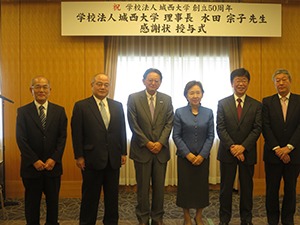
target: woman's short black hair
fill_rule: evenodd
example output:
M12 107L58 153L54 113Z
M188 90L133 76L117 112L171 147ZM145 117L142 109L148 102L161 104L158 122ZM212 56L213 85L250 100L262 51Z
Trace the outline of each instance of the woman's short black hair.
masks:
M185 87L184 91L184 95L187 99L187 95L190 88L191 89L193 86L198 85L200 88L202 92L203 95L204 93L204 91L202 83L200 81L196 81L194 80L189 82L188 82Z

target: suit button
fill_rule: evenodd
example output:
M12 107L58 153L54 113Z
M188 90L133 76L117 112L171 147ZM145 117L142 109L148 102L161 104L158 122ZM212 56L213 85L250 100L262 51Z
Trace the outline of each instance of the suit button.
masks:
M197 126L195 126L195 129L197 129Z
M42 137L45 139L46 137L47 136Z
M197 140L194 141L197 142Z
M197 120L193 121L196 122L197 122Z
M197 136L197 133L195 133L195 136Z

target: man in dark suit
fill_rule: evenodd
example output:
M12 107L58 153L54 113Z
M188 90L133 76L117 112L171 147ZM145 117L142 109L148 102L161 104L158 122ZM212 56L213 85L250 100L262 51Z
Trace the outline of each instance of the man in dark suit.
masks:
M261 116L262 110L261 103L254 99L246 95L250 80L250 75L248 71L243 68L234 70L231 74L231 85L233 88L234 94L219 101L217 116L217 132L220 139L220 143L218 153L218 159L220 162L221 177L220 194L220 225L224 224L228 224L231 218L232 206L232 196L233 186L236 174L237 164L239 169L240 193L240 209L241 225L248 225L252 224L253 184L254 166L257 160L256 143L261 133L262 120Z
M132 131L132 136L130 150L130 157L134 162L136 172L137 190L137 198L138 204L136 208L136 214L140 224L149 224L150 216L152 219L152 225L163 224L162 220L164 212L163 208L164 196L164 185L167 162L170 158L169 145L169 136L172 128L174 115L171 97L156 90L160 87L162 79L162 75L159 70L150 68L144 73L143 80L146 90L136 93L130 95L128 101L128 119L130 127ZM149 200L150 181L151 179L153 189L151 212L149 210L150 205Z
M17 109L16 134L17 143L21 153L21 175L25 190L25 214L27 225L36 225L40 224L39 220L40 214L40 203L43 192L46 197L47 210L46 225L58 225L58 208L59 194L62 170L62 157L66 141L67 131L66 133L67 119L64 108L48 101L51 89L49 80L41 75L32 79L30 90L34 98L33 102Z
M82 198L80 212L80 225L91 225L96 223L99 200L101 192L101 188L103 185L104 197L104 202L105 212L103 220L104 225L118 225L118 199L120 166L126 162L127 149L125 123L124 114L122 104L107 97L110 85L110 80L108 76L104 74L97 74L92 79L91 85L93 96L75 103L71 122L73 145L74 153L77 166L81 169L83 181L82 186Z
M268 222L271 225L277 225L279 222L280 213L279 202L279 190L282 177L284 181L284 198L282 203L281 218L282 225L293 225L296 202L296 192L297 178L299 174L300 164L300 96L290 92L291 84L291 75L286 69L278 69L273 76L273 80L278 93L263 99L263 135L265 139L264 152L264 156L266 180L266 207Z

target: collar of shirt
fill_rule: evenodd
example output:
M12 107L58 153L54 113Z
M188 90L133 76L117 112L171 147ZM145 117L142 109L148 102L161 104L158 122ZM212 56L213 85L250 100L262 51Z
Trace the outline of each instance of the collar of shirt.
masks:
M286 97L285 104L286 102L286 106L288 104L290 97L290 93L291 95L290 91L285 97ZM282 97L279 93L278 96L280 100L281 102L282 100L281 101Z
M106 97L102 100L99 99L93 95L94 98L97 104L99 111L100 113L101 111L100 106L100 102L102 101L104 105L104 107L106 111L108 119L109 122L110 120L110 113L108 105L107 97Z
M106 96L103 100L101 100L99 99L93 95L94 98L98 106L99 106L101 101L103 102L105 108L107 109L108 108L108 104Z
M242 109L243 108L245 100L246 95L245 93L242 97L238 97L235 93L234 95L236 106L237 108L238 105L238 103L237 99L240 98L242 100L241 105Z
M44 111L46 117L47 115L48 101L48 99L44 104L40 104L35 100L34 99L34 103L37 109L38 115L40 114L40 109L38 108L42 105L43 106L45 110Z
M153 101L154 107L155 109L156 97L157 93L156 91L154 95L150 95L147 91L148 90L145 90L147 97L148 102L149 106L151 102L150 98L153 97Z

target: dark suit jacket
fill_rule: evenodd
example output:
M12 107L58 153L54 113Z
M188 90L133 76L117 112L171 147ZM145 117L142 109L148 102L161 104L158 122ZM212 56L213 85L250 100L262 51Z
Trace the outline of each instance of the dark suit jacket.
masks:
M146 146L149 141L156 142L160 142L163 146L161 150L157 155L158 160L162 163L166 163L170 159L169 144L169 135L170 135L173 123L174 115L171 97L163 93L157 92L155 109L154 122L152 120L149 106L145 89L143 91L136 93L130 95L128 101L128 121L133 134L132 136L130 150L130 158L138 162L142 163L146 163L150 158L152 154Z
M43 131L41 123L36 106L33 102L17 109L16 135L17 143L21 152L21 177L28 178L38 178L44 173L48 176L58 176L62 174L62 163L61 161L66 141L67 131L66 132L67 124L67 119L64 108L55 104L48 102L47 115L45 129L45 131ZM51 171L43 170L45 171L37 171L32 164L41 159L44 162L50 158L57 162Z
M270 163L280 163L280 159L275 153L272 149L277 146L283 147L289 144L293 145L295 147L289 155L291 160L290 163L295 164L300 164L300 96L295 94L291 93L288 105L286 120L286 122L284 122L282 110L280 100L278 94L264 98L263 101L263 135L265 139L264 152L264 161Z
M86 168L90 169L101 170L105 168L109 159L113 169L118 169L121 165L121 155L127 155L127 149L125 123L124 114L122 104L111 99L107 99L111 117L108 129L105 126L100 112L96 102L93 96L89 97L89 98L76 102L73 110L73 114L71 122L73 146L75 158L76 159L84 156Z
M257 160L256 143L261 133L262 125L262 107L260 102L248 96L246 96L240 120L238 119L237 108L235 103L234 94L219 101L218 107L217 118L217 132L220 139L220 142L218 154L218 160L225 163L232 163L236 158L231 154L230 150L230 146L236 144L241 145L245 147L244 155L245 159L244 163L248 165L252 165L256 164Z

